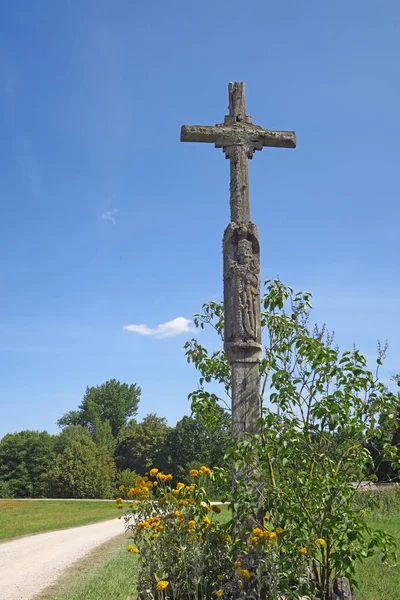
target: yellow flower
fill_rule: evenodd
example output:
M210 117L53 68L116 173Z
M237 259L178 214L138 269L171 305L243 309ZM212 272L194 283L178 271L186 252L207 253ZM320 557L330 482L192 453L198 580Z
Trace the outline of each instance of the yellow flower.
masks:
M199 471L200 473L205 474L209 474L211 473L211 469L207 468L209 467L203 466L202 466Z
M239 576L240 576L246 579L249 579L250 577L250 572L246 569L242 569L238 571Z
M123 491L125 488L125 486L124 485L120 485L119 487L119 491Z
M181 489L185 488L185 484L181 482L178 482L176 486L177 491L178 490L182 490Z
M232 568L237 568L241 566L242 562L241 564L241 561L237 561L234 563L234 567Z
M203 505L203 510L206 514L207 513L210 511L210 507L207 505Z
M159 471L157 468L152 468L149 473L149 474L151 477L155 477Z
M317 543L318 541L318 543L321 547L325 546L326 542L323 538L318 538Z
M206 527L208 527L210 524L211 523L209 518L210 517L206 516L203 518L203 522Z
M116 502L117 505L123 502L123 499L122 498L118 498L117 497Z
M194 520L190 520L188 523L188 527L191 529L194 529L196 526L196 522Z
M173 475L171 474L167 474L165 477L165 481L169 481L173 479Z
M166 580L162 580L158 581L156 588L159 591L164 590L169 584L170 583Z
M127 546L129 547L127 548L129 552L135 553L139 553L139 549L135 547L134 548L131 544Z
M194 478L198 477L199 471L196 469L191 469L189 475L190 473L190 476Z
M276 532L278 535L282 533L283 531L284 530L280 527L277 527L276 530Z
M129 508L133 508L134 506L133 502L132 504L131 502L129 505Z
M183 506L187 506L189 504L188 500L182 499L179 501L179 505Z
M304 555L308 554L307 553L307 548L303 546L303 547L300 548L299 552Z
M150 539L151 539L153 540L158 538L159 536L159 534L155 533L153 534L152 534Z
M269 538L272 542L276 542L277 540L277 536L275 532L271 532L269 535Z
M263 532L262 529L257 527L258 528L254 528L252 532L253 534L253 535L257 536L261 536Z
M176 518L180 518L182 515L182 513L178 510L176 510L174 514Z
M223 591L224 590L221 589L217 590L216 595L217 597L221 597L223 595Z

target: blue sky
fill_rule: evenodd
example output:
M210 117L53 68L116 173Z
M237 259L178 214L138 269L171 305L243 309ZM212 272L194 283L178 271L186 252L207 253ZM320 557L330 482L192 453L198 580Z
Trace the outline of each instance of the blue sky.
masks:
M57 432L56 419L79 404L86 387L114 378L143 387L139 418L152 411L174 423L190 411L187 394L196 387L196 372L185 361L183 344L191 335L186 321L208 300L222 297L221 238L229 219L229 165L222 152L207 144L181 144L179 138L181 124L215 124L227 113L227 85L230 80L246 81L248 115L265 128L296 130L297 150L263 149L250 164L252 217L260 229L263 279L277 277L300 290L313 291L314 320L327 323L343 351L354 343L375 363L377 339L389 340L388 356L381 374L385 381L400 370L399 193L400 5L396 0L377 1L297 2L236 1L170 2L39 0L32 4L19 0L0 4L0 274L0 435L27 428ZM176 336L164 337L158 326L177 319ZM145 325L141 333L124 329L128 325ZM212 339L204 332L200 339L207 344Z

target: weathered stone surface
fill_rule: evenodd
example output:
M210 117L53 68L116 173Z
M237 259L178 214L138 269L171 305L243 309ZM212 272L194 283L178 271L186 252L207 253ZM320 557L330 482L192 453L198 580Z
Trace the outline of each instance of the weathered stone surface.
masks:
M226 158L230 160L230 223L225 231L223 243L224 270L225 351L232 368L232 409L233 433L236 438L241 438L244 432L254 432L257 428L257 421L260 415L259 364L262 356L260 314L260 252L258 231L255 225L251 222L249 193L248 160L252 158L255 151L267 146L292 148L296 147L296 137L294 132L275 131L266 130L252 123L252 118L246 115L245 102L245 87L243 82L229 83L229 115L225 116L224 123L213 126L183 126L181 130L181 141L190 142L206 142L213 143L224 151Z
M261 357L260 291L260 252L258 231L256 225L249 222L245 224L231 222L225 230L223 242L224 270L224 278L225 340L225 351L230 362L246 362L259 361Z
M181 133L181 142L197 142L214 143L216 148L222 148L226 146L238 145L247 147L248 158L252 158L254 151L260 150L264 147L273 147L296 148L296 136L294 132L266 130L259 126L249 123L227 123L210 126L195 125L191 126L182 126Z
M333 583L333 587L331 596L331 600L355 600L355 596L353 591L350 586L348 579L345 577L336 577Z

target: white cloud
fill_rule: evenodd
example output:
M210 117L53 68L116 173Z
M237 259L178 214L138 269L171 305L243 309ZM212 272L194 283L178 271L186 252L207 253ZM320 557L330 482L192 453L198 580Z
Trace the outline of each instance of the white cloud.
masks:
M174 337L182 333L186 333L194 331L194 329L191 325L191 321L183 317L178 317L170 321L162 324L159 324L156 328L151 328L144 324L136 325L127 325L123 327L124 330L140 334L146 336L150 336L158 338Z
M101 220L105 220L110 221L114 226L116 223L116 216L119 212L119 209L115 208L107 211L103 213L100 217Z

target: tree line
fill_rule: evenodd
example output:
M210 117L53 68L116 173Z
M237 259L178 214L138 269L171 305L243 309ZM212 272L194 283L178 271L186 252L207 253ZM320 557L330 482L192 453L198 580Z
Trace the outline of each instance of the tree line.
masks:
M144 475L152 466L172 474L175 480L185 480L190 469L204 464L212 468L225 466L224 455L230 443L230 417L221 407L212 420L195 417L184 416L174 427L168 426L166 419L151 412L140 421L136 419L141 393L140 387L136 384L125 384L114 379L97 386L87 387L80 406L62 416L57 422L61 429L59 435L52 435L45 431L28 430L7 434L0 440L0 498L113 498L120 485L129 487L134 485L137 475ZM398 393L399 407L397 415L390 422L387 415L376 416L380 420L379 436L371 441L368 448L374 460L374 470L366 469L365 477L381 481L399 481L399 465L388 457L388 446L395 450L400 443L400 393ZM392 378L400 388L400 374ZM217 495L223 491L221 487L212 491Z
M136 419L141 393L140 387L136 384L126 384L113 379L100 385L87 388L78 409L66 413L57 421L62 431L57 435L52 435L45 431L26 430L7 434L0 440L0 498L113 498L120 485L133 486L138 475L144 475L152 466L171 473L176 480L185 480L190 469L205 464L212 468L224 465L224 455L230 441L230 417L221 409L217 425L212 427L198 418L185 416L173 427L169 426L166 419L151 412L140 421Z

